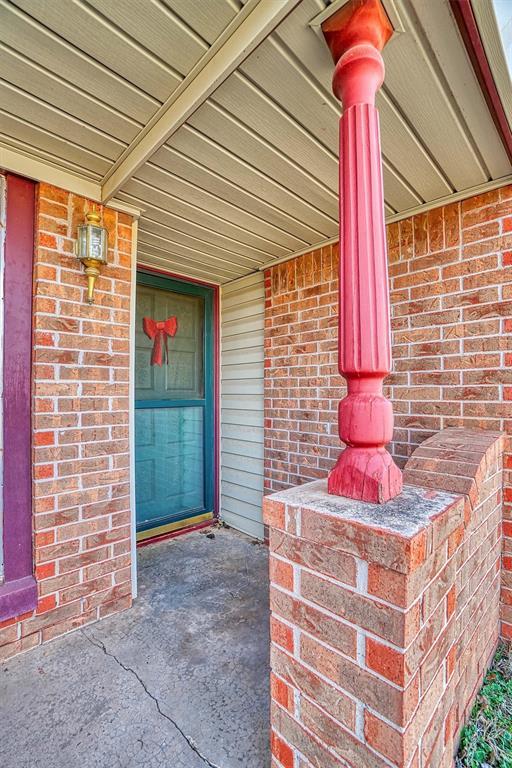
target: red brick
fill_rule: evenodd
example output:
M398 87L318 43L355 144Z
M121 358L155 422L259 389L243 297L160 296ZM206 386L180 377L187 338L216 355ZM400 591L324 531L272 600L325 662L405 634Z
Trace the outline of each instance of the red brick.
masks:
M457 549L461 543L464 537L465 530L465 526L462 524L451 533L448 539L448 557L451 557Z
M455 643L450 650L447 656L447 678L450 678L454 671L456 662L457 654L457 648L459 647Z
M263 502L263 515L265 524L283 530L285 529L285 511L284 504L270 500L265 498Z
M421 531L416 535L409 539L381 529L362 525L354 521L341 519L334 515L326 515L318 516L306 507L302 513L302 536L312 541L316 541L334 549L342 549L339 542L343 542L344 551L383 566L390 567L403 573L415 570L425 561L426 553L426 541L425 532Z
M293 566L289 563L283 561L271 556L269 561L270 577L270 582L290 591L293 591L294 585L294 579Z
M283 709L274 705L272 708L271 719L277 731L290 743L297 745L300 752L307 758L308 762L306 768L310 768L311 765L318 766L322 768L346 768L347 763L334 756L332 752L324 748L320 740L307 731Z
M292 749L272 730L271 737L271 747L272 753L279 761L283 768L294 768L294 757Z
M299 691L330 713L331 716L351 730L355 731L356 713L356 707L353 699L314 673L298 661L274 646L271 650L271 664L276 673L292 687L295 692ZM289 709L292 710L293 694L290 688L289 695Z
M47 597L41 598L38 601L36 612L36 614L41 614L51 610L56 607L56 599L55 595L48 595Z
M483 677L498 637L501 501L499 472L504 442L497 431L476 431L474 422L470 428L442 432L426 440L410 465L428 488L467 493L465 498L449 503L445 512L431 519L423 532L417 558L415 551L388 535L381 541L362 524L355 525L331 512L301 506L301 527L297 529L310 548L304 562L303 541L271 529L270 548L279 547L279 553L298 566L299 597L276 589L271 594L271 610L299 631L300 645L287 653L273 645L270 662L275 674L295 690L294 720L273 708L272 722L311 765L332 765L332 754L351 765L408 767L433 766L451 768L454 745ZM369 567L366 583L361 562L355 588L325 572L325 559L313 550L325 548L365 560ZM339 711L333 692L363 704L365 745L353 735L362 724L353 711ZM512 637L512 577L502 583L503 635ZM336 624L358 631L358 639L346 648L337 646ZM504 524L506 554L512 540L512 509ZM286 430L286 413L279 414L277 430ZM512 563L505 554L504 567L511 567ZM308 436L315 433L302 426ZM391 551L382 546L390 541Z
M36 548L43 547L53 544L55 540L55 530L49 530L51 531L46 531L35 534L34 539L34 544Z
M334 648L339 650L346 655L355 658L357 650L357 636L354 628L343 621L335 618L297 598L271 587L270 601L273 613L287 622L302 629L317 638L321 638Z
M71 617L50 626L42 629L41 634L42 638L42 642L46 642L92 622L97 621L97 615L96 610L85 612L77 616Z
M129 609L132 604L132 598L131 594L127 594L127 595L112 599L114 600L104 602L99 604L99 618L103 618L110 615Z
M339 726L337 722L321 709L305 698L301 703L301 720L307 728L311 731L329 748L350 765L365 766L365 768L387 768L388 763L380 759L376 754L369 751L364 744L348 730Z
M404 608L408 603L408 580L406 575L381 566L375 563L369 563L368 570L368 590L369 594L379 597L385 601Z
M366 637L366 664L368 668L373 670L390 680L397 685L404 686L405 682L405 656L391 647L373 640L371 637Z
M318 572L323 573L345 583L355 586L356 582L356 562L354 557L338 550L322 546L288 534L284 532L271 529L271 551L276 554L289 560L307 567Z
M456 606L456 589L454 584L448 592L446 597L447 603L446 609L447 613L447 620L449 620L453 614L455 610Z
M0 647L0 661L4 661L19 653L27 651L39 645L41 640L40 633L34 633L29 636L20 638L20 639L6 644Z
M355 663L338 654L310 638L303 635L301 639L301 657L307 664L354 696L365 701L370 707L398 725L405 725L409 720L418 702L418 679L408 687L405 695L384 681L363 670Z
M280 621L273 615L270 620L271 640L292 653L294 650L294 640L293 629L289 626Z
M293 711L294 705L293 689L283 680L278 677L273 673L271 673L271 696L276 702L290 711Z
M37 432L33 437L33 441L34 445L52 445L54 442L54 431L47 432Z
M365 710L364 717L364 733L367 743L380 754L399 765L403 765L403 747L400 733L367 710Z
M419 605L415 606L405 613L392 607L372 600L308 572L302 572L301 577L301 595L310 601L315 603L346 620L396 644L407 644L410 639L415 636L419 629Z

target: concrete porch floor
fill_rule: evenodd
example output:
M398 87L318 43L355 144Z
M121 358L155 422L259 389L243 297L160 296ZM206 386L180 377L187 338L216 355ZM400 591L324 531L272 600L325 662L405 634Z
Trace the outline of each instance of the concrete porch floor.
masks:
M270 762L268 743L268 597L267 548L232 530L219 529L213 539L197 532L139 550L139 596L131 610L84 628L3 664L0 669L0 764L14 768L154 768L267 768Z

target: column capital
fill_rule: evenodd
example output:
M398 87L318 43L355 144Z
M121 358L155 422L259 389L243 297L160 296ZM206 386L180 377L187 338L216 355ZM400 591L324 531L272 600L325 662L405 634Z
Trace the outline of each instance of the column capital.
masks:
M323 22L322 29L326 42L330 49L335 65L345 52L356 45L367 44L381 52L393 33L393 28L380 0L350 0L343 7Z
M335 63L335 69L333 77L333 90L337 98L341 100L345 109L357 103L365 103L374 104L376 93L384 81L384 65L380 52L392 35L393 28L379 0L350 0L339 11L325 21L322 26L322 31Z

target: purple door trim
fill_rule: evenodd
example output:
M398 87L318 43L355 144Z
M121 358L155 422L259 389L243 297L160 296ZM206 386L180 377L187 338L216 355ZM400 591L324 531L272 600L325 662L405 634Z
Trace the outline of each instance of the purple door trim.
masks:
M32 541L31 429L32 303L32 280L34 249L35 200L35 182L8 173L7 178L7 194L4 287L4 336L3 385L4 397L3 428L4 462L3 484L3 535L4 581L0 586L0 620L25 613L37 605L37 587L33 572Z

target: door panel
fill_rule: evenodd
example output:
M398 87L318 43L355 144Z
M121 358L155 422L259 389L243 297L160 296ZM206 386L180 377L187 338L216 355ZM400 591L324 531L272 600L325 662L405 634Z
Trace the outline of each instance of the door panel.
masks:
M189 518L213 512L213 434L214 405L213 394L213 289L141 273L138 278L136 317L136 359L135 363L136 397L136 482L137 528L138 532L173 525L181 520L186 524ZM176 318L174 335L150 338L144 331L144 317L160 323L172 317ZM152 352L155 344L162 345L162 365L152 364Z
M138 400L147 399L153 400L186 398L187 399L200 398L204 396L203 346L204 328L204 299L200 296L183 296L177 293L140 285L138 289L136 327L136 396ZM175 337L168 338L167 342L170 358L166 366L149 365L154 342L143 331L143 317L158 319L177 318L178 328Z
M137 453L136 470L137 500L137 515L141 522L161 524L163 518L179 515L184 512L201 512L205 509L204 486L204 458L203 454L204 436L203 409L195 407L138 409L136 415Z

